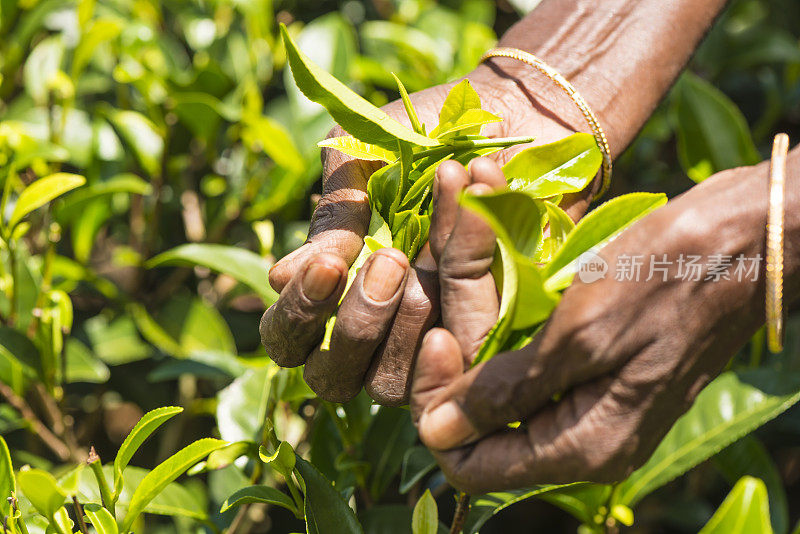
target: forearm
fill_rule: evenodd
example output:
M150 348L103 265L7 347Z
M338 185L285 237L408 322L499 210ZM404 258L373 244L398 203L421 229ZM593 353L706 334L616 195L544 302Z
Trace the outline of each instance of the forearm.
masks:
M560 72L576 87L597 115L606 133L613 154L617 155L630 143L681 71L716 17L726 4L726 0L561 0L544 0L535 10L510 29L500 40L499 46L519 48L534 54ZM574 129L586 130L582 116L575 106L540 73L511 59L493 58L490 65L478 69L490 69L521 84L524 93L546 109L559 111L560 118Z

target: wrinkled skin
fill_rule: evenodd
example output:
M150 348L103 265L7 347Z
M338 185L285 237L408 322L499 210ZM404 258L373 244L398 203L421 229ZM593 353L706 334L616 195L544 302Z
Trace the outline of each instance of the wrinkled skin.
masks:
M438 278L435 261L429 246L423 247L412 266L397 250L383 249L372 256L390 258L407 272L405 276L391 277L384 270L386 263L371 258L360 273L337 315L336 329L329 351L321 352L319 346L326 322L343 292L348 268L361 250L370 217L366 188L368 177L379 167L373 162L358 161L333 150L324 150L323 195L313 215L308 240L301 248L281 260L270 271L269 282L282 295L262 316L260 332L268 353L279 365L291 367L305 364L304 378L319 396L329 401L344 402L354 397L363 385L371 397L383 405L407 404L413 360L423 336L439 317ZM481 66L468 77L482 99L483 108L503 117L504 121L487 126L484 133L492 137L524 135L535 135L538 143L551 142L566 136L577 128L558 119L558 114L545 109L513 81L486 66ZM453 83L424 90L411 96L421 121L431 130L438 122L438 112ZM585 211L592 191L587 191L564 200L568 213L576 219ZM365 281L381 285L381 281L394 283L378 301L364 288ZM410 125L401 102L397 101L383 108L388 114L404 124ZM501 164L522 147L513 147L494 156ZM337 127L330 136L347 135ZM313 266L313 275L305 278Z
M686 281L675 279L677 264L671 267L665 282L659 273L647 282L647 260L640 281L615 281L615 266L620 255L666 256L674 262L681 254L764 256L767 197L767 166L763 165L722 172L640 220L599 252L611 267L606 278L587 284L576 278L540 334L524 349L502 354L465 372L465 364L474 357L475 339L464 339L464 332L483 332L497 319L496 313L477 311L495 283L488 273L495 242L491 230L476 215L460 212L451 195L441 195L432 224L431 242L443 241L439 272L466 275L468 282L451 284L442 277L442 316L451 318L445 329L433 329L423 341L414 374L411 409L422 440L433 452L448 478L458 489L474 494L544 483L564 483L578 480L609 482L623 479L646 460L677 418L687 409L702 387L721 371L728 360L764 322L764 263L757 280ZM797 295L800 228L798 181L800 154L796 149L790 157L790 180L787 184L785 290L786 305ZM455 168L439 170L438 190L456 190L468 185L476 193L503 185L490 168L468 174ZM523 423L517 430L506 427L517 420Z

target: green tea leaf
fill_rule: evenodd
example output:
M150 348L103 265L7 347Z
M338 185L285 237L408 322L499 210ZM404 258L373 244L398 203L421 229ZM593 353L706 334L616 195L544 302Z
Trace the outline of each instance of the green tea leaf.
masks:
M518 279L518 287L511 325L511 329L516 330L528 328L537 324L547 319L555 307L559 300L558 296L549 291L545 288L544 279L539 268L528 259L516 257L516 268Z
M152 176L161 176L161 165L164 149L164 141L163 134L151 120L138 112L127 110L115 110L111 109L107 114L110 121L123 139L132 149L142 168Z
M16 491L15 479L9 450L6 442L2 436L0 436L0 517L4 517L11 514L11 507L7 499Z
M89 503L84 506L84 510L89 519L89 520L97 532L97 534L118 534L119 532L117 524L110 512L100 505L93 503Z
M266 485L255 485L239 489L225 499L219 512L223 513L232 508L236 508L244 504L257 503L264 503L282 507L290 511L295 512L295 504L291 497L277 489Z
M114 461L114 493L115 497L119 496L122 490L123 478L123 472L133 456L146 439L161 425L174 416L183 411L183 408L167 406L155 409L145 414L137 423L122 443Z
M38 469L23 469L17 475L17 479L20 489L28 499L37 511L49 519L53 518L55 514L65 501L67 496L61 489L53 475L45 471Z
M510 190L523 191L534 198L544 198L583 190L591 183L598 171L602 162L602 155L593 136L586 133L576 133L555 142L528 148L515 155L502 169L509 182Z
M430 133L431 137L436 137L438 133L445 125L455 123L465 112L469 110L482 108L480 97L474 89L468 79L464 79L453 87L449 92L443 104L439 114L439 125Z
M677 122L677 136L679 160L688 176L696 182L703 181L714 173L730 168L758 163L761 159L752 139L746 120L734 103L720 91L707 82L695 75L687 72L676 86L673 112Z
M442 123L432 132L432 136L435 132L437 139L447 139L461 135L476 135L480 134L482 126L492 123L502 121L501 118L485 110L479 109L470 109L465 111L459 116L452 121L446 123Z
M526 257L531 258L539 247L542 236L541 224L545 209L541 203L524 193L504 190L481 195L463 194L460 199L461 204L484 218L492 229L499 240L503 241L514 251Z
M378 145L387 150L394 150L398 140L421 146L435 146L439 144L434 140L419 134L395 121L382 111L354 92L330 74L321 69L299 50L289 35L285 25L281 24L280 31L295 81L303 93L311 100L324 106L338 124L355 137L366 143Z
M617 197L601 205L580 220L551 261L542 269L548 289L563 289L570 283L574 274L569 267L580 255L594 247L600 248L612 238L634 222L667 202L667 197L663 194L641 193L632 193Z
M747 534L751 533L772 534L773 530L770 523L767 491L764 484L761 480L751 477L743 477L734 487L715 514L698 534Z
M261 461L273 468L285 476L288 476L295 467L296 457L292 446L287 442L281 441L274 453L270 454L263 445L260 446L258 454Z
M796 372L783 372L769 367L739 372L726 372L713 381L700 393L689 411L680 418L661 442L649 460L618 487L616 502L632 507L648 494L718 452L722 449L784 411L800 400L800 374Z
M227 445L225 441L209 438L204 438L187 446L168 458L147 474L133 493L128 511L122 524L122 531L128 531L135 520L144 510L148 503L160 493L169 483L173 481L190 467L211 452Z
M431 494L429 489L427 489L420 498L414 508L412 519L412 534L437 534L438 530L438 508L436 503Z
M379 146L365 143L351 136L341 136L326 139L318 143L318 146L324 148L331 148L361 160L372 161L382 161L388 164L397 161L397 155L392 151L387 150Z
M407 493L410 489L428 473L435 468L437 464L435 459L427 448L423 446L416 446L407 450L404 456L401 471L400 485L399 489L401 494Z
M168 265L191 266L200 265L225 274L248 286L260 296L266 305L270 305L277 300L278 295L268 284L268 272L271 265L269 261L250 251L239 247L206 243L193 243L181 245L166 251L152 258L145 263L146 268L152 268Z
M426 135L425 126L421 123L405 87L399 78L392 72L392 75L396 82L407 115L412 125L413 130L420 135Z
M767 449L759 439L752 434L739 439L723 450L714 457L714 464L731 484L735 484L742 476L751 476L761 479L764 483L768 492L771 523L776 533L780 534L787 533L789 526L789 515L786 492L780 472Z
M62 173L57 173L38 179L23 190L17 200L8 223L9 229L17 225L26 215L63 194L84 184L86 179L78 174Z
M400 471L405 453L416 441L417 434L408 411L399 408L381 407L377 414L373 417L363 439L365 453L363 458L371 467L369 475L368 489L375 500L379 499Z
M296 468L303 480L305 487L305 501L304 510L308 534L334 532L338 534L363 534L363 531L352 510L328 480L311 464L297 456Z

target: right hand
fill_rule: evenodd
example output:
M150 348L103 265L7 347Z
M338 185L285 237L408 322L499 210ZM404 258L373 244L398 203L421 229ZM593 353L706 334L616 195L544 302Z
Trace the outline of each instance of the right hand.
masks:
M279 365L287 367L306 365L304 375L309 386L323 399L342 403L356 396L363 385L374 400L385 405L400 405L408 402L414 358L424 335L435 323L439 314L437 268L429 245L424 246L411 266L400 250L383 249L374 253L362 269L339 309L330 351L318 350L327 319L335 311L345 285L348 269L361 250L370 219L370 210L366 189L368 178L380 165L358 160L326 148L323 152L323 195L312 217L308 239L304 245L278 262L270 271L269 280L272 287L281 293L279 300L265 312L260 325L261 337L269 355ZM574 116L571 102L560 95L545 100L563 102L566 110L545 109L512 79L483 64L467 77L483 100L483 107L502 117L504 121L487 126L486 136L536 135L538 143L547 143L569 135L574 129L560 118ZM419 116L429 130L438 123L438 113L453 83L427 89L410 96ZM568 213L576 220L586 211L592 192L587 190L566 201ZM409 125L402 103L396 101L383 108L388 114L403 124ZM492 156L501 164L522 147L511 147ZM340 128L334 128L330 136L348 135Z

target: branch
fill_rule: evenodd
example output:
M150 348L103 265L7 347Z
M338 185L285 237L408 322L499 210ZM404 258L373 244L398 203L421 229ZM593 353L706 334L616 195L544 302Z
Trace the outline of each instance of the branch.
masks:
M12 407L16 409L29 424L34 432L42 441L46 445L56 454L60 460L65 461L73 459L73 454L69 447L47 428L35 414L26 401L16 394L10 386L0 380L0 393Z

